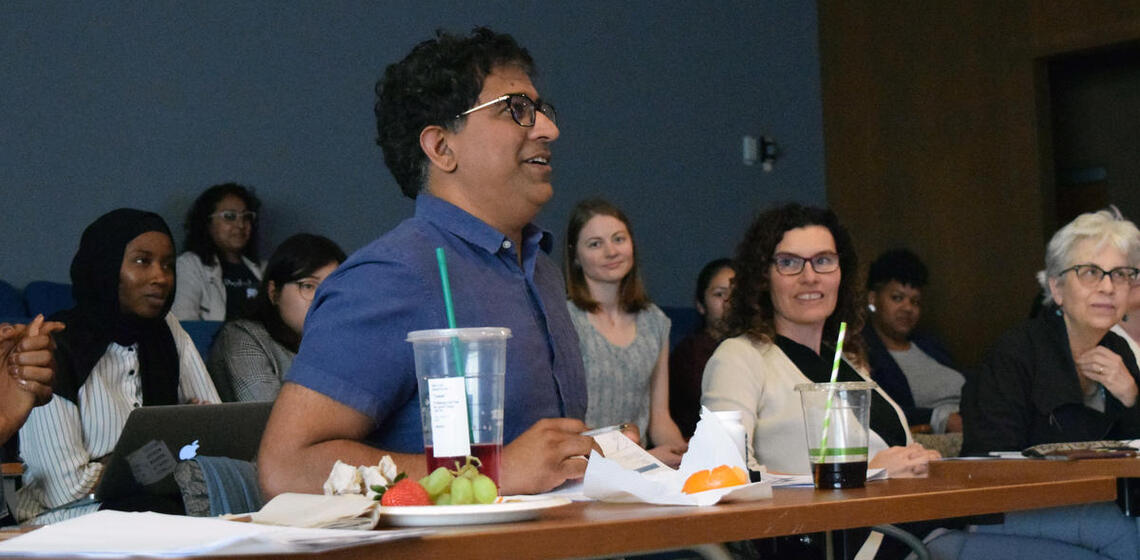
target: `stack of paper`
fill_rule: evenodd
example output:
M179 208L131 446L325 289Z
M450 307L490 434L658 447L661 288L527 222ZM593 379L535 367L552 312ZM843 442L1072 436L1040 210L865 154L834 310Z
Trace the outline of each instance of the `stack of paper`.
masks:
M408 529L388 531L364 531L296 528L237 522L218 519L167 515L149 512L134 513L111 511L101 511L44 527L0 543L0 557L34 557L68 555L96 558L119 557L130 555L185 557L208 554L279 554L321 551L373 542L397 540L426 534L430 529Z

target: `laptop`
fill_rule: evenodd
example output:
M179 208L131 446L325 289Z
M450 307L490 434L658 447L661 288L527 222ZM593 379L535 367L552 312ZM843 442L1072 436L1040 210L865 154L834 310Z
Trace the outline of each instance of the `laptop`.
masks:
M128 417L95 493L95 499L102 501L142 494L161 495L177 495L179 490L172 473L178 462L192 459L198 455L226 457L249 461L255 459L273 402L241 402L204 405L145 406L133 410Z

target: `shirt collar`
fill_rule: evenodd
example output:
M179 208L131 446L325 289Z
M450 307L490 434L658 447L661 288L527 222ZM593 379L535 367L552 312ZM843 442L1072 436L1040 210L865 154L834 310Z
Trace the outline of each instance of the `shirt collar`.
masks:
M421 193L415 198L415 216L424 219L449 232L493 254L505 248L505 243L510 241L505 235L456 205L427 193ZM526 247L536 247L549 254L554 242L551 233L532 223L528 223L523 230L523 242Z

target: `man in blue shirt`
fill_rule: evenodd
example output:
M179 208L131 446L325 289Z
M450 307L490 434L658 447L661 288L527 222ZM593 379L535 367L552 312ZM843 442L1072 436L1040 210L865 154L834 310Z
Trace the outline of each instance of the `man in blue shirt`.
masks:
M565 292L560 273L548 254L552 236L530 222L552 195L551 143L559 136L553 108L541 100L530 78L534 65L528 53L511 38L480 27L467 37L442 34L417 46L403 61L389 66L377 86L376 120L386 163L406 196L416 199L415 215L353 255L321 285L307 318L301 347L279 396L263 439L259 460L260 481L268 497L285 491L318 492L336 459L356 465L375 464L386 453L414 479L426 474L413 354L405 338L409 331L446 327L447 321L434 250L442 246L448 259L458 327L507 326L513 333L508 342L501 485L503 494L543 492L584 473L592 439L583 436L586 389L577 338L565 307Z

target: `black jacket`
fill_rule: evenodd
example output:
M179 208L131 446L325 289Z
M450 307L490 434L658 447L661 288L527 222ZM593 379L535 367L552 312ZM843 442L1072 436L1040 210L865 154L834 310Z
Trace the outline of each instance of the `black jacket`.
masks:
M1110 393L1106 392L1104 414L1085 406L1063 319L1055 313L1051 312L1021 324L1002 336L986 357L977 374L969 377L963 391L962 411L964 424L963 455L981 455L993 451L1012 451L1043 443L1140 438L1140 406L1126 407ZM1110 331L1099 344L1119 354L1132 376L1140 382L1136 361L1126 341Z

